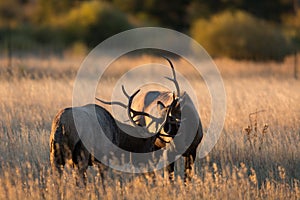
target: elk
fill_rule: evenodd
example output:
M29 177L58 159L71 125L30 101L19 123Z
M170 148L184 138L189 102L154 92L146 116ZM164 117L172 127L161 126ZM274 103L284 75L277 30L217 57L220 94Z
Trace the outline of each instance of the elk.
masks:
M132 109L147 113L147 115L141 115L137 114L129 116L132 123L136 126L146 127L150 133L155 133L160 132L160 134L155 138L154 145L155 150L168 147L172 144L176 148L168 151L168 160L174 160L175 156L177 156L178 152L185 158L184 179L185 182L192 178L194 162L196 157L197 148L201 141L203 136L202 124L198 113L189 95L185 92L181 93L180 90L179 84L176 78L176 73L173 65L169 58L164 57L170 65L174 78L164 77L173 82L176 88L176 94L170 91L149 91L138 96L131 103ZM170 162L166 168L169 175L170 180L174 180L174 162ZM116 102L107 102L100 100L102 103L111 104L119 104ZM162 123L164 118L166 121Z
M57 113L52 123L52 127L50 137L50 162L53 170L57 171L61 174L64 166L67 165L76 168L80 176L85 180L85 173L88 167L94 164L99 166L101 176L103 179L103 172L106 166L94 157L93 153L86 148L79 134L80 133L91 135L97 135L100 127L108 139L115 145L129 152L142 153L146 153L154 151L155 146L154 143L157 137L160 137L160 132L154 135L150 135L147 130L141 127L136 127L119 122L113 118L111 114L104 108L95 104L89 104L84 106L78 107L64 108ZM123 87L122 87L124 94L128 97L129 101L128 106L121 104L128 109L128 115L140 115L151 116L144 112L139 112L132 109L131 106L133 99L140 90L136 91L133 95L129 96ZM96 139L95 147L101 145L102 149L107 149L108 154L111 148L111 144ZM135 135L139 135L141 134L147 135L150 137L135 137ZM79 119L79 124L75 124L74 115ZM96 118L95 120L92 113L96 113ZM163 124L168 120L165 118ZM163 126L159 129L161 130Z

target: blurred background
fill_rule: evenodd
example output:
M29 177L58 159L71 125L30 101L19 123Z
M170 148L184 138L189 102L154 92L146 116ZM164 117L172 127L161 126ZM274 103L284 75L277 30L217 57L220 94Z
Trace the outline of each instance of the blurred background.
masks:
M193 199L300 199L300 72L299 55L300 47L300 0L127 0L0 0L0 199L164 199L176 198ZM198 41L211 55L222 76L226 92L226 118L223 130L217 144L207 157L196 160L195 169L196 175L190 186L184 187L179 177L183 177L184 162L181 158L175 166L177 178L175 184L168 184L157 179L157 183L140 179L120 179L111 172L104 191L97 168L90 168L86 189L77 185L72 173L59 179L52 174L49 159L49 138L52 120L60 109L72 106L76 76L81 63L91 49L110 36L128 29L145 26L156 26L174 29L190 36ZM161 56L155 56L151 48L149 55L139 50L121 56L108 66L100 80L94 96L107 100L113 99L112 93L123 95L116 85L124 74L142 65L155 63L168 64ZM210 126L212 105L211 96L206 83L185 58L174 58L173 62L177 73L183 75L192 87L198 100L198 109L205 135ZM132 82L140 83L145 75L132 78ZM125 84L127 91L132 94L134 85ZM98 62L89 69L94 70ZM168 82L169 86L173 88L173 84ZM86 96L82 93L82 100Z
M281 61L288 55L294 54L300 47L300 0L213 0L209 1L201 0L176 0L170 1L160 0L33 0L0 0L0 57L22 56L32 54L42 56L51 53L59 56L85 54L103 40L121 31L136 27L151 26L159 26L174 29L187 34L195 39L214 57L227 57L235 59L264 60L272 60Z

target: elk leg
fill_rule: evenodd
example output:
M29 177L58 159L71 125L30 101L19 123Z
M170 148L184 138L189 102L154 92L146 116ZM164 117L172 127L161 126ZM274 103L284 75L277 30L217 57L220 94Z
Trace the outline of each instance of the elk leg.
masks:
M89 158L90 154L89 153L84 146L81 141L80 141L76 143L72 156L73 163L77 166L79 176L82 181L83 181L84 185L86 185L87 179L86 175L86 171L88 167L89 163Z
M63 153L63 149L62 149L60 144L56 143L53 139L51 142L50 153L50 161L52 168L53 171L57 171L59 174L60 176L62 173L62 168L65 164L64 156Z
M98 162L97 167L98 165L98 171L100 175L101 181L101 183L103 191L107 191L105 189L105 176L109 175L108 174L108 170L109 168L105 165L101 163L98 161L96 162Z
M175 167L174 162L173 162L166 167L168 173L169 179L169 180L173 182L174 180L174 165Z
M185 164L184 179L185 184L186 182L191 180L193 172L195 157L196 159L196 151L195 151L190 154L188 154L185 158Z

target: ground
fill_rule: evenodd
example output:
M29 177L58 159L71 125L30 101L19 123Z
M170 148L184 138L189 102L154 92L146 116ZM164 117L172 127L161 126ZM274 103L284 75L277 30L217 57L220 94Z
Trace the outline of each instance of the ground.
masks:
M88 170L88 182L85 187L76 185L72 173L67 173L60 179L51 174L49 159L49 139L51 122L58 110L72 105L72 98L73 86L77 70L82 62L82 58L67 58L55 57L39 58L34 56L13 58L13 67L8 70L6 66L8 61L4 58L0 59L0 177L0 199L43 199L62 198L66 199L77 198L96 199L100 198L119 199L151 199L155 198L168 199L188 198L223 199L300 199L300 103L300 80L294 79L294 67L293 58L287 58L283 63L267 62L260 63L247 61L236 61L218 58L214 60L220 71L223 79L227 98L227 107L226 118L223 131L215 147L205 158L197 159L195 167L195 177L186 187L182 180L183 161L179 160L176 165L176 179L175 183L170 183L158 173L155 183L148 179L112 172L108 172L104 190L100 178L94 167ZM111 70L107 70L107 78L101 81L107 86L98 88L97 93L100 97L108 99L113 86L117 79L125 72L134 66L154 61L166 62L160 58L149 56L124 57L112 64ZM210 120L211 99L205 84L200 77L194 75L193 70L187 70L182 66L189 65L183 60L174 60L175 68L188 78L195 90L199 101L198 110L206 133Z

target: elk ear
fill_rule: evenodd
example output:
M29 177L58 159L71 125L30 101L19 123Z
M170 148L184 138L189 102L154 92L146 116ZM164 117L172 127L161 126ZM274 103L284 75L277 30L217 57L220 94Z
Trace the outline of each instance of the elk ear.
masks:
M166 109L166 106L160 101L157 101L157 109L161 115Z

